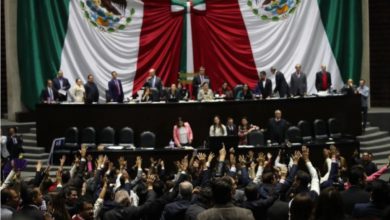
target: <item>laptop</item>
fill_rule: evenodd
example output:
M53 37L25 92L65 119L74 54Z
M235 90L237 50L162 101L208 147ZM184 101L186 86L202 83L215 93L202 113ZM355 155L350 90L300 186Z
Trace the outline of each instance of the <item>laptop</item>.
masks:
M219 136L217 137L209 137L208 146L209 149L213 152L217 152L221 149L223 144L225 145L227 151L231 148L237 149L239 141L239 137L237 136Z

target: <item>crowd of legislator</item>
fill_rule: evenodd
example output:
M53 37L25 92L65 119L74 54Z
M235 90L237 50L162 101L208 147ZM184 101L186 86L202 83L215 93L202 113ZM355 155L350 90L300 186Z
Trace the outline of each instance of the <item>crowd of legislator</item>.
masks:
M95 158L88 154L86 146L82 146L80 152L73 158L62 156L55 177L49 177L50 167L43 168L41 161L37 161L35 177L28 181L21 178L23 171L19 170L18 159L12 160L10 170L1 169L4 175L1 186L1 219L34 220L134 220L138 219L157 220L228 219L241 220L261 219L278 220L299 220L386 219L390 219L390 182L378 178L389 169L390 161L379 169L372 161L372 155L364 153L360 156L357 152L351 157L341 154L335 146L323 149L324 169L314 167L310 160L310 149L304 146L291 154L281 151L275 155L268 153L260 153L256 155L250 150L247 155L239 155L232 149L227 149L223 146L217 155L194 152L178 161L166 161L156 158L145 161L140 157L133 161L127 161L122 156L116 162L104 155L100 155ZM172 171L166 169L167 162L176 164ZM64 169L67 159L72 165L70 169Z

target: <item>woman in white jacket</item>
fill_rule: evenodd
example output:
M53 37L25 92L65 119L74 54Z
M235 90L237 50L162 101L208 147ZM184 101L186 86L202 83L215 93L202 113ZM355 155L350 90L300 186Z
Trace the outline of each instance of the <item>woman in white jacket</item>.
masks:
M78 79L80 78L76 79L76 84L72 87L70 91L70 95L72 99L73 102L84 102L85 98L85 89L83 84L81 80L82 79Z

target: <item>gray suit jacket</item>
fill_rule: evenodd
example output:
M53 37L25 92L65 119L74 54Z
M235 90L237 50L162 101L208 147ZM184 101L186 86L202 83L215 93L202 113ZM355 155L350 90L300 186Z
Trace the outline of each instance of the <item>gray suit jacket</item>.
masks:
M228 203L230 204L222 205L216 205L212 208L200 213L197 217L198 220L216 220L220 219L227 220L254 220L254 216L250 210L234 206L232 203Z
M291 75L290 88L291 95L296 96L303 96L307 91L307 82L306 73L305 75L302 71L300 74L300 78L296 73L294 73Z

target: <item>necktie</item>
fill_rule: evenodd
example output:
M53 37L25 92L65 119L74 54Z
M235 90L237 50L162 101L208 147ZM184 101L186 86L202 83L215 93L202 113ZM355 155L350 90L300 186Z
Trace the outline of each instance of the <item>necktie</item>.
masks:
M156 77L153 77L152 89L153 88L155 88L155 85Z
M202 74L201 76L201 84L203 84L204 80L204 78Z
M16 144L17 144L17 139L13 137L13 143Z
M49 88L49 92L50 100L53 101L54 99L53 93L51 88Z
M63 87L63 80L61 79L59 79L60 85L61 90Z
M118 80L115 80L115 82L117 89L119 95L120 92L120 88Z

